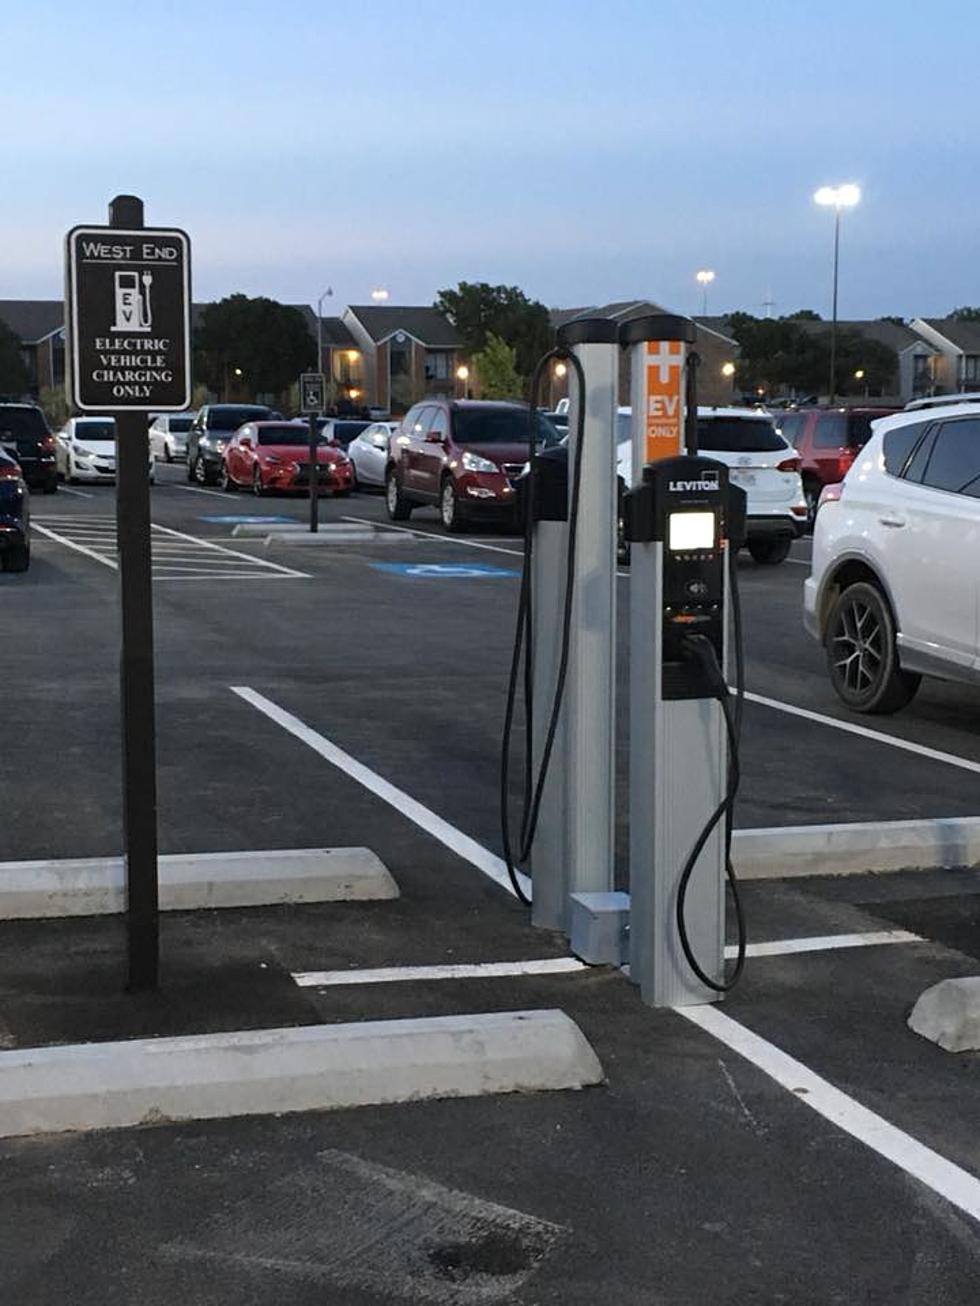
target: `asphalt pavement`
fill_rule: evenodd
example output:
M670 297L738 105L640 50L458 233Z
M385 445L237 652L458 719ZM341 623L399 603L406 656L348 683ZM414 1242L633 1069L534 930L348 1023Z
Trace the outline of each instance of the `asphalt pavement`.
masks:
M158 1126L119 1133L1 1143L0 1246L10 1304L191 1302L358 1306L386 1302L645 1303L974 1303L980 1278L977 1223L748 1060L678 1014L646 1008L616 972L294 989L300 971L529 959L561 955L562 939L532 929L517 901L343 762L348 758L496 854L499 743L521 544L501 531L446 538L432 513L419 510L396 538L302 549L231 538L232 516L305 519L307 504L188 486L179 467L161 469L153 497L161 850L169 852L368 844L387 862L403 892L396 902L173 915L163 921L164 995L137 1001L122 993L123 923L99 919L0 925L0 1039L9 1046L208 1029L559 1006L579 1022L604 1063L607 1085L583 1092L426 1103L308 1116ZM977 969L980 884L973 871L754 884L745 893L753 940L905 928L922 942L757 958L722 1011L977 1180L980 1170L977 1058L952 1058L908 1032L903 1021L918 992L935 980ZM34 559L26 576L3 576L5 747L0 756L0 860L118 854L120 847L117 578L111 544L113 490L77 487L36 501ZM779 569L740 564L750 693L743 748L742 827L976 814L980 693L931 683L901 716L857 723L838 705L799 618L808 542ZM350 1234L350 1207L378 1190L416 1192L417 1240L402 1240L403 1216L373 1197L357 1239ZM321 502L323 520L387 521L378 495ZM291 713L307 736L286 731L257 701ZM404 1280L405 1266L424 1253L431 1273ZM444 1213L434 1235L422 1215L433 1206ZM340 749L331 764L309 739ZM619 580L624 628L629 578Z

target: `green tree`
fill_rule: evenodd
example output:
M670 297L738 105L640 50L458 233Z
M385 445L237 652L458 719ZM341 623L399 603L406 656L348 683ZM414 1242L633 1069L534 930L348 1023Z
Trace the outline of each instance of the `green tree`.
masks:
M316 343L300 310L263 297L251 298L239 293L204 308L195 337L196 368L213 392L226 395L232 379L240 368L242 386L251 395L282 392L296 379L299 373L315 366Z
M980 307L972 306L963 306L952 311L949 315L953 320L975 322L980 321Z
M785 316L784 320L791 321L822 321L821 316L813 310L807 309L801 309Z
M512 347L515 352L517 371L521 377L529 377L541 355L553 344L553 332L547 308L539 302L530 299L516 286L460 282L456 288L439 291L434 306L449 318L459 333L465 355L474 355L485 349L490 335L495 335Z
M40 390L39 403L52 429L58 430L64 426L70 416L70 412L64 387L45 387Z
M19 397L25 393L29 386L29 375L20 353L21 342L18 336L0 320L0 393Z
M744 313L735 313L729 318L730 330L741 347L736 380L744 391L815 393L825 392L829 382L830 358L830 325L819 331L804 328L799 322L813 319L760 319ZM889 392L895 389L898 363L895 351L882 343L865 337L854 329L838 329L835 371L837 391L840 395ZM865 373L860 380L853 375L858 369Z
M503 339L492 332L488 336L484 349L474 355L473 361L476 368L481 396L488 399L512 399L520 397L524 385L516 364L516 350Z

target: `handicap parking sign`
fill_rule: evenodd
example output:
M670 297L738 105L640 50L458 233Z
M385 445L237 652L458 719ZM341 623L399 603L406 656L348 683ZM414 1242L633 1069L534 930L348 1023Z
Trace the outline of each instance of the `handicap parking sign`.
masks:
M477 563L373 563L372 566L377 570L409 578L438 579L465 579L514 578L520 575L519 571Z

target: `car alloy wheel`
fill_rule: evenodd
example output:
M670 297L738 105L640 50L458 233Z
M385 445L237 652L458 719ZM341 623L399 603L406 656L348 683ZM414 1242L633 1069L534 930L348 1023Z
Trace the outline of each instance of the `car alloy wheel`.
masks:
M858 711L881 714L895 712L908 703L917 691L921 677L903 670L899 664L894 622L886 599L877 587L867 582L859 582L846 588L838 597L828 623L825 644L830 675L835 690L846 705Z
M230 475L228 468L227 463L223 461L221 469L219 482L222 489L227 492L232 492L236 491L238 487Z
M256 466L253 472L252 486L254 494L259 497L263 497L266 491L262 481L260 468Z
M391 467L386 474L385 485L385 494L387 511L390 519L400 521L409 519L413 506L405 500L401 492L395 469Z
M449 532L460 532L463 528L463 521L453 480L448 476L443 483L440 496L440 515L443 526Z
M208 480L206 465L203 458L198 456L194 464L194 475L196 480L199 485L206 485Z

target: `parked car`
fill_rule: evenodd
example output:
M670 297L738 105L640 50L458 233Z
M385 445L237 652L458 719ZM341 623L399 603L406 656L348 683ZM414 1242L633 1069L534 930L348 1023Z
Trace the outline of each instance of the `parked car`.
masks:
M398 423L380 422L370 424L350 441L347 447L347 454L352 463L355 481L354 488L383 488L391 435L398 430Z
M754 560L761 565L778 565L788 556L792 542L803 533L807 513L797 453L777 428L772 416L760 409L698 406L698 452L727 464L731 483L747 491L747 549ZM617 449L617 465L622 488L632 484L632 447L629 432L631 409L618 409L617 432L620 439Z
M309 488L309 425L302 421L257 421L245 423L224 447L221 472L221 485L229 491L250 487L256 495ZM353 483L353 470L347 455L320 435L317 450L318 480L320 490L342 497L350 494Z
M386 505L392 520L406 520L416 506L429 505L438 506L445 529L457 532L476 519L516 522L517 510L515 487L528 459L529 407L518 402L433 399L423 400L409 410L392 439L385 475ZM558 445L562 439L557 429L538 411L532 417L539 447Z
M217 484L221 475L224 449L236 430L245 423L277 419L279 415L267 406L251 404L211 404L201 408L192 422L187 436L187 481L204 485Z
M33 404L1 402L0 407L0 452L5 451L19 464L24 480L32 488L39 488L45 493L54 493L58 487L55 443L42 410Z
M0 566L6 572L22 572L28 570L30 559L30 500L29 491L18 461L0 449Z
M150 451L152 456L168 463L186 460L188 435L195 414L162 414L157 416L149 428Z
M346 449L352 440L362 433L372 423L364 419L342 418L329 418L324 421L321 430L327 440L338 447Z
M804 623L809 633L824 645L831 684L846 706L864 713L893 713L908 703L917 691L923 674L975 684L980 678L978 557L980 553L980 413L975 405L963 404L922 411L905 412L876 421L873 434L839 486L826 489L815 521L812 573L804 585Z
M110 416L84 416L70 419L56 437L58 475L69 483L82 482L93 483L114 481L116 476L116 442L115 419ZM152 453L149 459L149 479L152 484L156 476Z
M776 418L780 431L800 455L803 486L808 508L808 522L812 526L821 490L827 484L839 483L870 436L872 420L898 411L892 407L857 407L853 408L822 408L800 409L781 414Z

